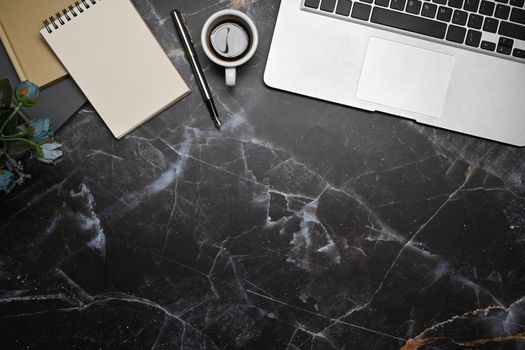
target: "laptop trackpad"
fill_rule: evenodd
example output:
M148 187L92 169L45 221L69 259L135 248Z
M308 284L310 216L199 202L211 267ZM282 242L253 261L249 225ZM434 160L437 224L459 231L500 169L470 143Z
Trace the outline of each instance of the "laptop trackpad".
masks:
M356 96L359 99L429 116L440 117L454 63L454 56L378 38L372 37L369 42Z

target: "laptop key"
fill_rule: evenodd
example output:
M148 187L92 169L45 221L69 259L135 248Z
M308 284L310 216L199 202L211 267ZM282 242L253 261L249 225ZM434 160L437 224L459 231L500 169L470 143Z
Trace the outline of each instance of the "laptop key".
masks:
M504 4L508 3L509 0L494 0L497 2L504 3Z
M524 7L525 3L525 0L510 0L510 5L520 7Z
M321 7L319 8L323 11L330 12L334 12L335 7L336 3L336 0L322 0Z
M317 9L319 7L320 1L321 0L305 0L304 6L307 7Z
M480 4L480 0L465 0L464 9L464 10L472 12L477 12Z
M407 6L405 11L409 13L415 14L419 14L422 4L422 2L418 0L408 0Z
M466 37L465 44L472 47L478 47L480 43L482 35L482 32L470 29L469 29Z
M449 7L440 6L438 10L437 19L443 21L448 22L451 20L452 14L452 9L448 8Z
M463 43L465 38L466 30L464 27L454 26L456 25L450 25L447 33L446 40L462 44Z
M448 0L448 6L461 9L463 5L463 0Z
M483 31L494 33L496 33L498 27L499 21L493 18L487 17L486 16L483 27Z
M492 42L486 41L482 41L481 44L481 48L488 51L494 51L496 48L496 44Z
M498 43L500 45L508 47L512 47L514 43L514 40L509 38L504 37L500 37Z
M375 7L372 12L371 22L399 29L437 38L443 39L445 35L448 24L428 19L386 9L378 7Z
M513 23L507 22L502 21L499 27L498 34L516 39L523 40L525 40L525 26L518 25Z
M468 27L476 29L481 29L483 22L483 17L479 15L475 14L470 14L468 22Z
M336 10L336 14L342 15L345 16L349 16L352 4L352 1L350 0L339 0L337 6Z
M515 57L521 58L525 58L525 50L521 49L515 48L512 55Z
M511 13L510 20L510 21L522 24L525 24L525 10L520 9L516 8L513 8Z
M479 13L484 15L491 16L492 16L495 8L495 3L490 1L482 0L481 5L479 11Z
M375 5L386 7L388 7L389 3L389 0L375 0Z
M406 0L392 0L390 6L393 10L394 9L402 11L404 10L406 2Z
M495 14L493 15L497 18L504 19L504 20L508 19L510 11L510 7L502 4L498 4L496 7Z
M442 5L446 5L447 4L447 0L432 0L432 2Z
M369 4L373 3L373 0L358 0L362 2L371 3Z
M499 53L501 53L506 55L510 55L514 41L514 40L502 37L501 36L498 42L497 51Z
M432 18L434 18L437 12L437 5L431 3L425 2L422 7L421 15L425 17Z
M372 7L369 5L364 4L360 3L355 3L353 7L351 17L354 18L363 20L368 21Z
M452 23L460 25L465 25L467 21L468 15L468 13L460 10L455 10L452 19Z

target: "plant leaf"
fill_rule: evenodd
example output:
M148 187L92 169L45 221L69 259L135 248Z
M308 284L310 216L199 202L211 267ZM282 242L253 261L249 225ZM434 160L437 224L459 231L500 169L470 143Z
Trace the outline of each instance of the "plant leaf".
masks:
M12 157L16 159L19 157L21 157L31 150L31 146L29 143L22 141L16 140L18 141L11 141L7 142L7 153Z
M2 110L10 107L11 105L12 100L13 96L13 89L9 79L7 78L3 78L1 79L0 80L0 110Z

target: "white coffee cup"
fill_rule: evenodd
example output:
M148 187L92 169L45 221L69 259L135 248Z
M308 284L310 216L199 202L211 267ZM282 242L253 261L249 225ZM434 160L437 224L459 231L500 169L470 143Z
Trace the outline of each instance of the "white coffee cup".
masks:
M225 78L227 86L236 86L236 68L242 65L252 58L256 51L258 44L258 31L252 19L242 12L235 10L227 9L216 12L204 24L201 34L201 41L203 49L208 58L215 63L225 68Z

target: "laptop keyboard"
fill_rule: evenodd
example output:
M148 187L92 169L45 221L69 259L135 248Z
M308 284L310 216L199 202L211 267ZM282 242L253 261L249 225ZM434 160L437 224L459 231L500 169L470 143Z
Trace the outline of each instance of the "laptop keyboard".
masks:
M451 0L308 0L304 0L303 4L306 10L363 23L369 23L414 33L484 52L491 52L497 55L525 62L525 0Z

